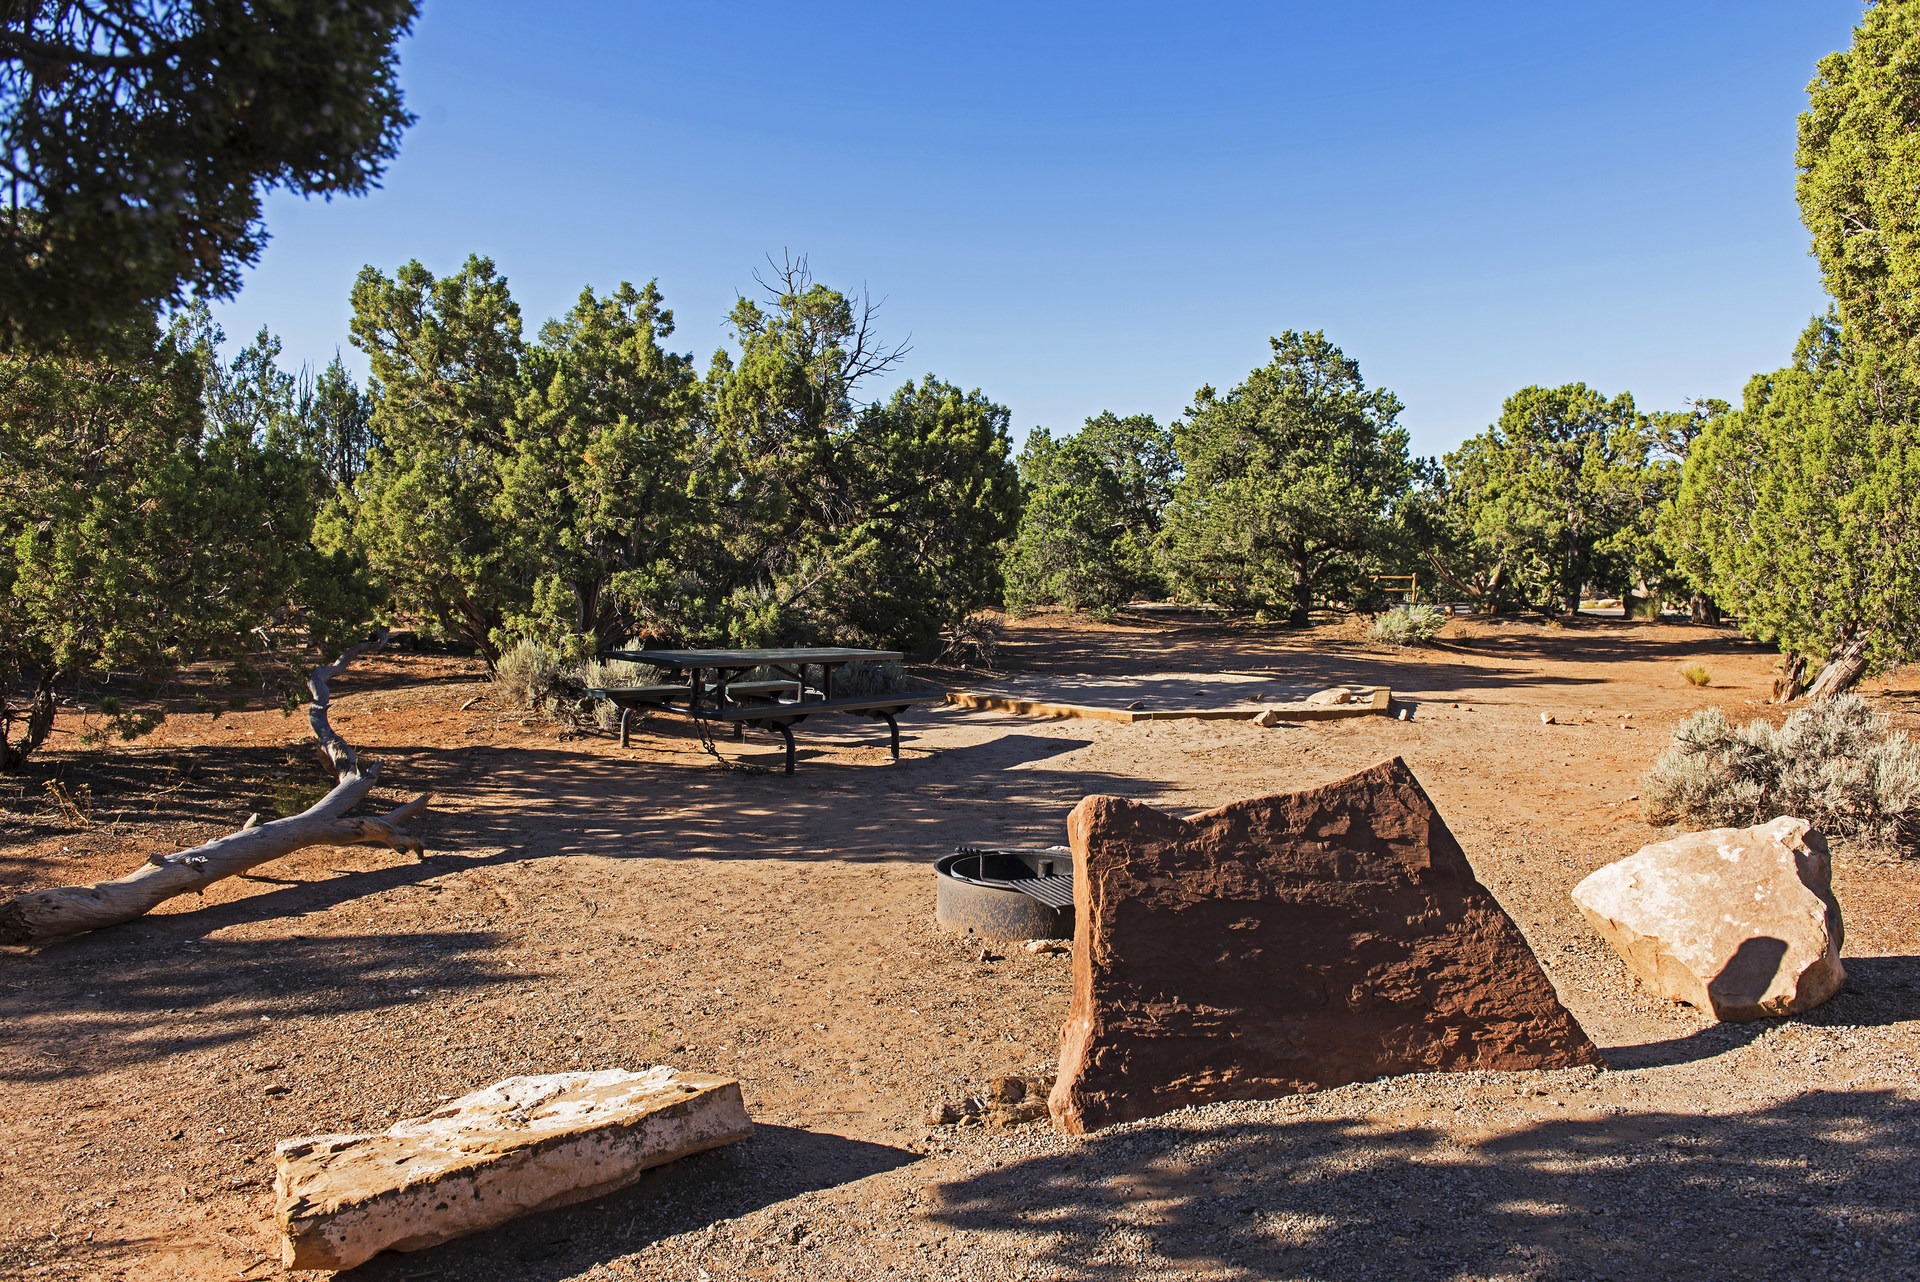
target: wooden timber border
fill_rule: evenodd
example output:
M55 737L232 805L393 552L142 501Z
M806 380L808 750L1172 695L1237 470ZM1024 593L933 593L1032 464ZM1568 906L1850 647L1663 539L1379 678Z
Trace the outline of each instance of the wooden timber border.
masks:
M1248 707L1189 709L1147 709L1137 710L1026 699L974 691L951 691L946 694L947 703L966 708L1048 718L1077 718L1129 723L1185 719L1206 720L1249 720L1265 711L1276 711L1284 721L1297 722L1331 720L1374 715L1391 715L1391 687L1373 686L1370 695L1357 691L1355 703L1324 705L1269 703Z

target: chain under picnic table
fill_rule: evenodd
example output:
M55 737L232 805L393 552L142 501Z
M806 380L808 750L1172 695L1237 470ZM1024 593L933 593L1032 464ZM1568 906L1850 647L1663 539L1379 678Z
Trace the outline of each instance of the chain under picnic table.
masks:
M711 722L706 718L694 717L701 744L707 753L723 768L732 771L746 773L776 773L768 768L745 762L731 760L720 754L711 734Z

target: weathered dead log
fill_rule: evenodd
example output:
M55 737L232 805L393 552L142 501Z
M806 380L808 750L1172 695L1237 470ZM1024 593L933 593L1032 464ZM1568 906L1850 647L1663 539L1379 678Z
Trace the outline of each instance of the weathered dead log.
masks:
M37 944L137 919L162 902L313 845L376 844L424 857L422 842L404 827L425 809L426 794L378 817L342 817L365 797L377 779L378 766L360 767L353 749L332 728L328 720L329 684L355 657L378 642L355 645L336 661L315 670L309 677L309 720L321 754L336 773L337 783L318 803L298 815L261 824L252 816L245 827L189 850L151 857L146 865L125 876L84 887L67 887L24 893L0 905L0 944Z
M1850 689L1865 676L1869 663L1868 650L1869 637L1866 629L1858 628L1850 632L1834 650L1827 662L1806 690L1807 697L1816 702L1831 699Z

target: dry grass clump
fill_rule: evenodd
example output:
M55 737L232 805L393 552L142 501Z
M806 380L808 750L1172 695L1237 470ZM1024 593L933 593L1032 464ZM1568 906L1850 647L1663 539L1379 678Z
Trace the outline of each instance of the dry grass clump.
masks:
M1006 635L1005 625L993 615L975 612L950 625L943 635L944 647L935 660L939 664L973 669L990 673L997 671L998 650Z
M1718 708L1707 709L1677 726L1673 744L1658 758L1643 784L1646 818L1656 824L1674 823L1693 829L1746 826L1789 814L1810 821L1829 837L1854 841L1863 847L1912 853L1920 847L1920 749L1859 697L1851 694L1796 710L1778 730L1761 719L1735 727Z
M1415 604L1403 610L1393 610L1376 616L1368 628L1368 640L1404 648L1423 646L1435 639L1450 617L1437 607Z
M1679 673L1690 685L1703 688L1709 686L1712 680L1712 674L1710 670L1698 662L1691 662L1679 667Z
M918 692L929 688L914 677L898 661L852 662L840 668L834 676L834 692L837 697L852 697Z

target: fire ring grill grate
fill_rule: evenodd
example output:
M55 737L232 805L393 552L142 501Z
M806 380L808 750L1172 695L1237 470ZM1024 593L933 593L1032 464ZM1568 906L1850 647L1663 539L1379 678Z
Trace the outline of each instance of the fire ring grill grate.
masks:
M997 939L1070 939L1074 927L1072 854L1068 848L994 848L963 846L936 862L937 918L942 927Z

